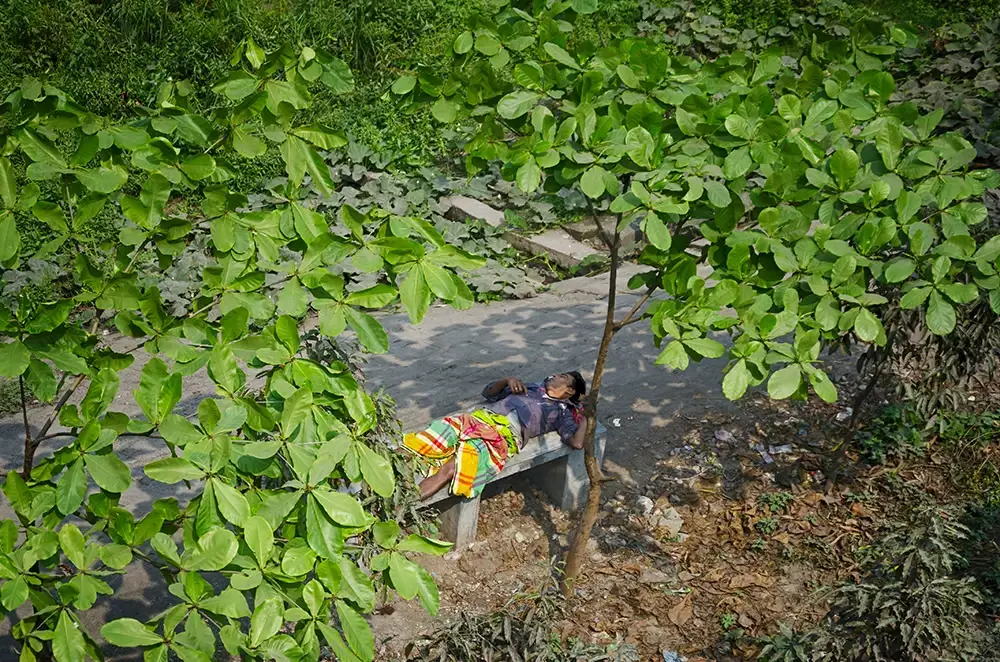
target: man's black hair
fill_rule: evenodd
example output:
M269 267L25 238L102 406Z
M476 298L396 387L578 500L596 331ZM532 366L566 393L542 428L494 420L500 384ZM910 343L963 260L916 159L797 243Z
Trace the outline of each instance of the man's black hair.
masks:
M576 371L573 371L566 373L573 378L574 395L569 400L575 403L578 403L581 397L586 394L587 384L580 372Z

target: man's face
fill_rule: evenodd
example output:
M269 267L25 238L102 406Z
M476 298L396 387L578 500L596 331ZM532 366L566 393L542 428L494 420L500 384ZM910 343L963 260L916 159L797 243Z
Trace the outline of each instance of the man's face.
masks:
M553 398L560 399L568 399L575 395L574 380L572 376L564 373L560 373L552 376L547 379L545 383L545 388L548 395Z

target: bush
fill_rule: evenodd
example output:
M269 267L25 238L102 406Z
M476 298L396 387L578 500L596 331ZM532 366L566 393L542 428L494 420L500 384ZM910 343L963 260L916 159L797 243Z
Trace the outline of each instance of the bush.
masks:
M926 439L918 418L911 409L901 405L892 405L882 410L867 426L857 434L857 440L863 459L870 464L882 464L891 459L895 459L921 456L925 451Z
M957 521L953 512L934 510L923 512L881 542L877 559L869 563L861 582L843 585L832 592L830 609L819 631L815 659L842 662L950 660L974 660L979 648L976 634L982 597L973 578L962 576L963 560L959 549L969 537L969 529Z

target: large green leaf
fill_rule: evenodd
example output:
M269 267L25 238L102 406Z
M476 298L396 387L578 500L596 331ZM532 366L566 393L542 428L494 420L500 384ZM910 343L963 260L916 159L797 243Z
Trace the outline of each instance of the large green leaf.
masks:
M785 399L791 396L797 392L801 385L802 379L801 369L797 364L792 364L773 373L768 382L768 392L770 397L776 399Z
M251 647L257 647L266 640L277 634L284 621L284 610L280 598L267 598L256 606L251 617L249 635Z
M937 335L947 335L953 331L956 323L956 313L954 307L936 290L930 292L930 296L926 313L926 322L928 329Z
M580 180L580 184L581 188L586 195L593 199L600 198L605 192L605 180L607 173L602 167L596 165L589 168L583 175Z
M387 498L391 496L395 489L395 481L393 469L390 462L363 443L359 442L354 446L357 450L359 465L364 479L377 494Z
M52 652L57 662L84 662L86 654L86 648L83 634L77 627L68 610L65 609L59 613L52 640Z
M858 154L850 148L840 148L830 157L829 164L830 172L837 182L841 190L846 190L852 186L857 177L860 164L860 160Z
M237 526L242 527L250 515L250 506L245 496L236 489L217 478L212 478L209 482L213 483L213 490L219 510L225 519Z
M437 614L439 603L438 589L433 579L425 569L407 559L398 553L390 553L389 562L389 572L393 586L401 596L408 600L418 597L427 611L433 616Z
M6 343L0 343L0 376L4 377L13 378L17 377L26 371L29 365L31 358L31 354L22 342L18 340Z
M416 324L422 321L431 303L431 291L426 281L422 270L413 268L402 280L399 284L400 298L404 308L407 312L411 323Z
M515 177L518 188L525 193L531 193L537 190L541 183L542 171L535 159L530 156L527 161L522 165L518 169Z
M158 424L169 414L180 400L182 393L182 377L179 373L171 374L165 363L159 357L152 357L143 368L139 386L134 392L136 402L151 423Z
M292 393L284 402L282 407L281 426L282 435L288 439L296 429L305 422L313 407L313 395L311 389L307 387L303 387Z
M336 600L336 609L338 618L349 646L358 657L365 662L371 662L374 658L374 638L370 627L362 615L342 600Z
M142 623L134 619L128 618L120 618L105 624L101 629L102 636L112 645L124 647L152 646L163 642L163 638L148 628Z
M372 353L387 353L389 346L388 334L378 320L366 313L348 306L341 307L347 322L357 335L360 343L365 350Z
M162 483L173 484L186 480L194 480L202 478L206 475L203 470L188 460L177 457L169 457L151 462L144 467L144 473L150 478Z
M185 554L187 562L184 567L192 570L207 571L219 571L226 567L235 557L239 547L235 535L227 529L219 527L208 530L198 541L194 549Z
M17 201L18 193L17 179L16 174L9 160L5 157L0 157L0 202L5 207L9 209L14 207Z
M67 515L74 513L82 504L86 493L87 483L83 459L77 459L68 466L65 472L58 480L56 491L56 505L60 513Z
M95 418L109 407L118 391L120 379L117 372L108 368L102 368L93 379L80 405L81 415L86 419Z
M0 263L7 261L18 253L21 247L21 242L20 235L17 229L14 215L8 211L0 212Z
M367 515L357 499L346 493L317 488L313 490L312 494L328 515L335 522L346 527L364 527L371 523L371 517Z
M127 490L131 483L131 474L129 469L113 451L96 454L85 454L84 459L87 469L96 484L106 491L119 494Z
M255 515L247 519L244 524L244 539L262 567L266 564L274 548L274 541L273 532L270 525L264 518Z
M751 382L751 375L746 365L746 361L742 359L735 363L732 367L725 375L722 386L725 397L730 400L736 400L742 397L745 393Z

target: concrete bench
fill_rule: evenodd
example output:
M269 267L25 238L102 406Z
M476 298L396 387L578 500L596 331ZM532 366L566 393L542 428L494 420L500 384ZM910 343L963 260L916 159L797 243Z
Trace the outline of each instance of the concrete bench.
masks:
M584 451L574 450L560 440L557 433L552 432L540 437L529 440L521 451L507 462L504 469L490 484L517 474L525 474L534 485L549 495L554 504L563 510L578 510L584 505L588 492L589 482L585 466ZM452 495L446 487L425 501L422 506L436 505L440 511L442 537L455 543L455 549L462 549L475 540L477 534L480 498L469 499ZM606 429L598 422L595 438L595 450L599 463L603 464L607 433Z

